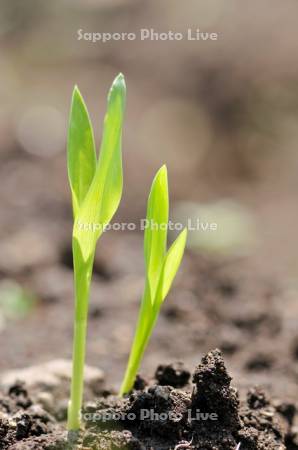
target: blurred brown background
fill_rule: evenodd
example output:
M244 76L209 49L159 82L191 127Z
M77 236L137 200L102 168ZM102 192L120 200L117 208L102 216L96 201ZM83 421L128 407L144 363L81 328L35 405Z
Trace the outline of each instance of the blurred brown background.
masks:
M181 1L86 0L39 2L35 0L1 0L0 169L1 188L0 245L1 353L0 368L7 369L71 354L72 317L71 210L66 164L66 135L71 94L74 84L78 85L87 103L99 143L107 89L119 71L124 73L127 85L127 108L123 148L125 181L123 199L116 219L128 222L144 217L147 194L154 174L163 162L168 165L172 216L181 220L191 216L219 223L219 231L215 236L193 233L189 242L189 251L174 292L168 300L168 309L177 296L183 318L173 325L167 315L162 316L144 364L152 373L154 365L164 359L184 359L193 365L212 344L222 346L222 334L235 332L230 341L241 341L241 348L226 353L235 374L246 368L258 340L271 346L267 354L277 347L288 356L286 362L273 362L257 371L257 377L266 379L268 372L291 377L283 384L290 385L297 381L296 343L298 254L297 250L298 186L297 120L298 114L298 5L296 1L239 2L235 0ZM143 281L142 235L137 233L112 233L104 236L99 245L92 296L88 362L105 367L114 382L120 382L131 338ZM188 28L219 33L218 41L112 41L107 43L78 40L78 32L138 32L142 28L153 28L158 32L176 31L186 34ZM233 279L244 291L230 308L231 314L222 311L223 303L211 293L212 309L202 287L207 276L223 265L230 272L219 279ZM282 334L266 334L266 327L246 333L231 320L234 311L246 308L245 316L258 316L258 304L265 304L261 312L267 318L276 313ZM265 303L262 289L255 294L256 276L277 282L275 303ZM190 329L187 308L197 310L198 317ZM212 275L211 285L217 284L218 275ZM180 344L171 345L178 334Z

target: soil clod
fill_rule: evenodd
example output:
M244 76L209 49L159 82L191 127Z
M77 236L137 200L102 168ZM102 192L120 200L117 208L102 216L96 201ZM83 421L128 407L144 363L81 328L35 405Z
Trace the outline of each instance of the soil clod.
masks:
M25 385L21 383L14 383L0 398L0 450L174 450L234 450L240 446L240 450L297 450L297 430L295 426L297 418L297 410L294 402L272 401L268 394L260 387L255 387L248 390L246 400L241 402L237 391L231 384L232 380L227 370L220 350L215 349L206 354L194 371L192 378L193 386L189 384L190 374L181 364L160 365L154 375L159 384L148 383L139 376L131 395L120 398L107 392L97 400L87 402L82 414L84 427L73 441L67 435L64 425L47 413L41 405L32 401Z

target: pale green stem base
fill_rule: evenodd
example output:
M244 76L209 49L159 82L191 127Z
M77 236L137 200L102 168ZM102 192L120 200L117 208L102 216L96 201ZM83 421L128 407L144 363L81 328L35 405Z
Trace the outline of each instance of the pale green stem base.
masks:
M76 323L75 322L74 331L73 364L72 374L71 391L71 395L68 407L68 430L78 430L80 427L80 412L82 407L83 389L84 372L85 354L85 349L87 326L87 321L80 322Z
M73 360L70 401L68 407L68 422L67 427L69 431L77 431L80 427L80 417L83 399L84 376L85 354L87 327L88 312L89 294L93 263L93 256L89 262L83 262L79 247L73 241L74 267L75 293L75 320L74 327Z
M132 390L143 356L151 335L158 316L158 310L152 311L151 301L146 294L146 289L142 301L135 334L130 355L123 382L120 389L119 395L122 396ZM149 314L148 308L151 310Z
M131 391L133 387L145 350L150 336L151 335L151 331L154 325L152 325L148 334L148 338L142 342L142 344L139 348L137 338L134 339L134 341L128 363L123 382L120 389L119 395L122 396Z

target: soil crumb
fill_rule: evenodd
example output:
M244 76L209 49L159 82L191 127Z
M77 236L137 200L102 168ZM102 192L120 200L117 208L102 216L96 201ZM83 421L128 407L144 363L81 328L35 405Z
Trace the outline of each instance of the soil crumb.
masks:
M230 384L232 380L227 370L220 350L216 349L206 354L192 374L180 363L158 366L153 381L147 383L139 377L133 392L121 399L109 393L95 401L86 403L83 412L84 427L75 440L68 439L64 427L38 404L33 403L25 386L18 382L0 397L0 449L27 450L61 450L205 450L297 450L297 409L294 402L272 400L264 390L258 387L249 388L245 401L239 401L237 389Z

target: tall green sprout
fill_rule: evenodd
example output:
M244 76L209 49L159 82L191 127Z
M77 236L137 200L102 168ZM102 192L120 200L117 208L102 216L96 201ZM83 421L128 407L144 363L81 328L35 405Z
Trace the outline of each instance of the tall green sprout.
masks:
M129 359L124 379L120 391L120 395L127 393L132 389L141 361L159 314L160 308L168 293L180 265L183 256L187 235L187 229L183 230L171 246L167 252L167 232L169 208L167 169L163 165L154 178L148 200L147 209L147 217L144 241L144 250L146 273L146 280L135 334Z
M74 264L75 308L73 356L73 363L71 389L71 395L68 410L68 430L78 430L80 426L80 412L82 404L86 338L88 311L89 294L96 244L104 229L105 225L109 223L117 209L121 198L123 181L121 147L123 115L124 114L126 89L123 75L119 74L113 83L109 92L101 145L98 160L97 157L92 126L85 103L77 87L74 88L71 107L68 140L68 173L71 190L74 221L72 241L73 260Z

